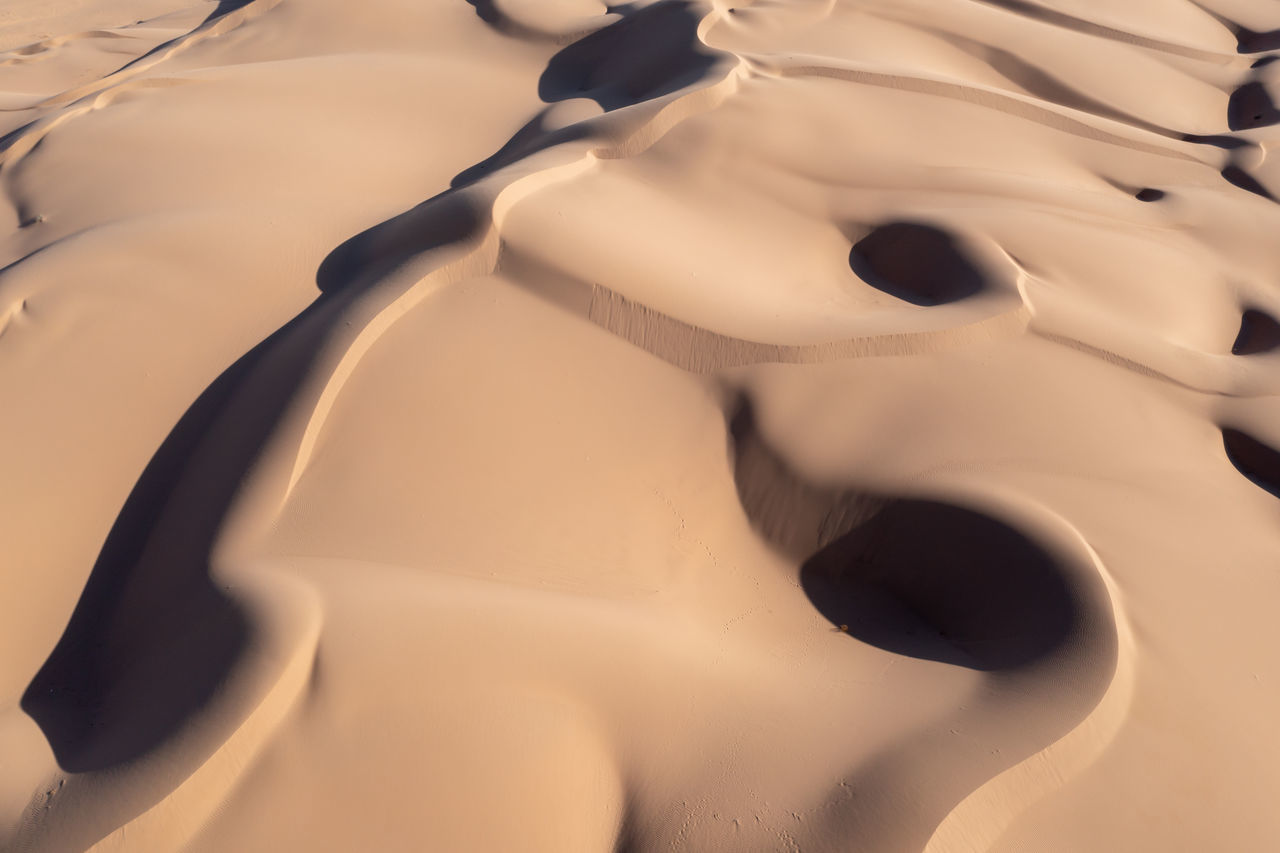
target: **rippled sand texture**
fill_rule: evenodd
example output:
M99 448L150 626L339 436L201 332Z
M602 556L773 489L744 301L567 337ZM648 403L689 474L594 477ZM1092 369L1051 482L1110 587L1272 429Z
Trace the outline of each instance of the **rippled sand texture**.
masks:
M761 0L736 6L667 0L606 7L589 0L48 0L12 0L0 14L0 450L0 849L18 851L852 851L1183 851L1280 849L1279 624L1280 580L1280 169L1268 149L1280 139L1280 6L1266 0Z

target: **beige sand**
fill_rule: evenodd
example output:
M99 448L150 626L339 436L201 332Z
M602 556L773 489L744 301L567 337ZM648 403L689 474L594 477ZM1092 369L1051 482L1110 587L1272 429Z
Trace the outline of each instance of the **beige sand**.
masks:
M1280 849L1279 622L1280 561L1280 168L1268 149L1280 141L1280 7L1268 0L778 0L602 4L589 0L8 0L0 11L0 447L5 452L0 495L0 849L7 851L986 851L1263 851Z

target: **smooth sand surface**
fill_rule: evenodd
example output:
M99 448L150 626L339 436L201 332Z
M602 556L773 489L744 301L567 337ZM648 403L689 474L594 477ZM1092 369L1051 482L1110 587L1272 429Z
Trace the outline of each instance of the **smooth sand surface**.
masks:
M701 851L1264 851L1280 849L1280 679L1274 658L1280 645L1280 160L1280 6L1269 0L825 0L599 3L593 0L7 0L0 13L0 851L526 851L530 853Z

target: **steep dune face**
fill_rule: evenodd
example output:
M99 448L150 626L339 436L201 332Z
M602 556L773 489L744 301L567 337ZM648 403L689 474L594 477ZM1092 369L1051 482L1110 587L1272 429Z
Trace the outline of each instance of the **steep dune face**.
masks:
M1119 9L1089 0L844 0L788 3L263 0L111 4L112 12L61 2L0 12L0 182L5 198L0 263L0 446L7 447L0 577L0 848L18 850L1011 851L1269 849L1279 842L1280 757L1268 733L1280 700L1274 667L1280 433L1275 428L1279 173L1269 153L1280 124L1280 21L1246 2L1149 0Z

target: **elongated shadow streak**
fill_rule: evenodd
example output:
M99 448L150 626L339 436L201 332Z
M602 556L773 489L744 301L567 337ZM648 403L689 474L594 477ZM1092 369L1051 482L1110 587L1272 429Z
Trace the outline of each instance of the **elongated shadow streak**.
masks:
M170 737L189 715L206 703L249 640L249 626L243 615L210 580L206 557L241 475L259 448L279 410L260 412L259 424L239 424L230 446L225 446L223 475L204 482L198 508L183 504L178 497L197 449L218 437L217 420L249 376L290 328L285 327L234 363L189 408L151 460L129 496L106 539L63 636L26 691L20 705L41 726L62 769L74 772L98 770L135 758Z
M162 43L117 69L116 73L126 70L134 65L168 49L202 28L233 12L250 5L256 0L219 0L214 9L195 27L189 32Z
M253 640L252 626L240 605L212 579L210 554L241 488L328 341L333 339L353 306L400 263L434 249L465 241L481 232L490 212L481 193L452 188L343 242L326 257L315 273L319 297L306 309L235 362L196 399L150 460L111 528L62 637L25 692L20 704L42 729L61 767L72 772L101 770L134 760L164 744L215 695ZM625 106L627 96L644 100L680 86L662 76L661 61L693 51L697 21L687 3L671 1L636 13L621 34L587 36L585 47L568 46L548 68L546 81L587 73L599 98L614 107ZM643 80L625 80L616 87L600 76L615 67L613 48L633 55L651 49L657 58L644 65ZM504 147L513 162L541 146L517 138ZM572 128L544 136L541 147L574 137ZM245 0L221 3L209 20L248 4ZM647 37L675 37L675 49L647 43ZM556 84L547 83L548 97L558 97ZM668 70L683 78L690 65Z
M1264 52L1280 48L1280 29L1268 31L1256 31L1242 25L1196 0L1191 0L1193 5L1225 27L1237 41L1237 54L1251 54Z
M22 708L40 725L62 769L77 773L105 769L139 757L172 737L187 719L207 704L251 640L251 628L243 612L212 580L207 559L243 477L273 431L309 361L291 350L293 333L313 325L325 308L319 301L229 366L190 406L150 460L109 531L65 631L20 700ZM246 386L264 371L284 393L255 398L252 406L243 405ZM247 0L223 1L207 21L247 4Z
M1229 165L1221 171L1221 175L1228 183L1273 202L1277 201L1275 195L1250 174L1238 165Z
M447 192L344 243L326 258L317 277L322 293L311 306L228 368L191 406L150 461L111 529L62 638L25 692L21 705L42 728L62 768L75 772L103 769L135 758L159 746L213 695L250 642L250 626L235 604L210 579L209 555L243 481L272 435L323 346L341 323L349 307L376 277L408 255L461 240L477 229L481 217L455 193Z
M451 188L458 189L472 185L505 167L509 166L545 149L584 138L587 131L577 123L563 128L549 129L546 124L549 110L543 109L520 129L494 154L459 173L451 181Z
M255 0L220 0L216 7L197 25L189 31L155 46L141 55L130 60L105 77L110 77L125 71L142 62L167 50L191 36L202 28L232 12L249 5ZM9 150L16 142L24 137L42 119L36 119L0 136L0 155Z
M253 0L219 0L214 10L206 17L205 22L211 21L247 5Z
M696 6L686 0L665 0L637 10L628 5L608 7L623 18L570 44L551 57L538 82L538 94L543 103L552 104L578 98L593 100L605 113L672 94L704 77L724 55L706 46L697 35L701 19ZM539 151L583 137L586 132L576 124L556 129L547 126L548 110L544 109L532 118L494 154L457 175L450 184L455 188L465 187ZM497 12L483 0L474 0L479 17L498 27Z
M1183 133L1143 119L1138 116L1113 107L1062 81L1041 67L1012 52L939 28L923 27L928 31L987 64L994 70L1015 85L1042 100L1072 109L1083 111L1172 139L1230 150L1249 147L1250 142L1225 135L1206 135Z

